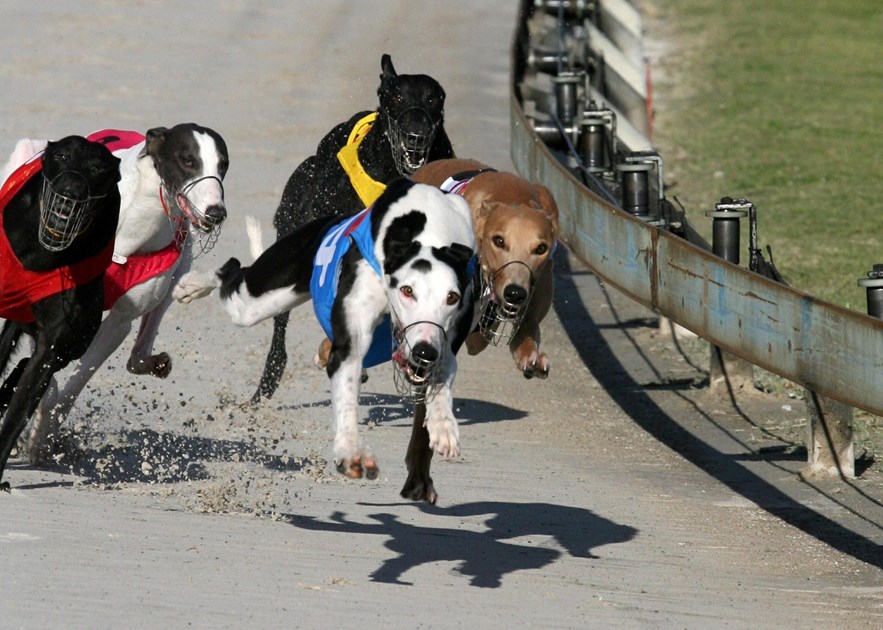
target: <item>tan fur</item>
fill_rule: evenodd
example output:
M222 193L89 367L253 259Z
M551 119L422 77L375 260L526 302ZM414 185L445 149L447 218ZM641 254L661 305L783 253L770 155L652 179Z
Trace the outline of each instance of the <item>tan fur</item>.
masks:
M553 297L552 248L558 237L559 223L558 207L549 189L508 172L487 172L476 175L463 194L472 211L477 250L485 273L492 275L513 259L526 263L535 278L534 292L524 319L510 346L517 368L529 376L546 376L549 368L549 358L539 351L540 337L540 324L550 309ZM447 159L427 163L411 176L416 181L440 187L448 177L464 172L489 168L480 162L466 159ZM530 290L530 274L523 265L509 265L496 277L495 288L501 300L503 288L513 283ZM466 343L469 354L478 354L488 345L476 331L468 337ZM548 246L545 254L538 256L535 252L541 242ZM504 247L495 246L494 239L503 238Z

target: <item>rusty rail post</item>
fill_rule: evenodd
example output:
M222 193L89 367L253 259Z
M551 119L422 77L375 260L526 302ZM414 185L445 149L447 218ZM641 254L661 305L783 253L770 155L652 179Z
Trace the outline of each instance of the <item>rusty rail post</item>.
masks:
M713 219L712 238L712 250L714 254L731 263L738 265L740 261L740 219L748 215L748 204L743 200L735 200L725 196L716 206L714 211L705 211L705 215ZM711 344L710 353L709 390L712 394L720 396L727 395L737 391L753 388L754 380L753 364L721 349L717 346Z

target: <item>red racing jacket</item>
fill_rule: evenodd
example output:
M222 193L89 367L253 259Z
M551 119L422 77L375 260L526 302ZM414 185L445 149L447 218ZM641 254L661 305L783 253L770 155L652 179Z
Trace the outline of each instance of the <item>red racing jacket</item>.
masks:
M170 269L180 257L182 239L175 239L167 246L159 251L130 257L123 263L112 262L114 239L97 255L69 266L43 272L27 271L14 254L3 229L3 211L8 203L27 182L41 171L43 161L36 155L10 175L0 189L0 318L25 323L34 321L31 304L70 288L88 283L103 273L105 293L104 309L108 310L124 294L133 287ZM103 143L113 152L128 148L144 140L144 136L137 132L116 130L103 130L87 136L89 140Z

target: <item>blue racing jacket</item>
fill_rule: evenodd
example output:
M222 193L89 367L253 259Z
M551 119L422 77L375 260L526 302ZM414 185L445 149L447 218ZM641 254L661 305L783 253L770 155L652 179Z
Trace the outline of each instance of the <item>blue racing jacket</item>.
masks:
M354 243L362 255L378 275L382 277L382 270L374 252L374 242L371 232L370 207L361 212L337 224L327 232L316 253L310 287L315 315L318 321L329 339L333 340L331 325L331 315L338 288L341 260ZM393 346L389 315L387 315L382 323L375 329L369 349L363 361L363 367L372 367L391 360Z

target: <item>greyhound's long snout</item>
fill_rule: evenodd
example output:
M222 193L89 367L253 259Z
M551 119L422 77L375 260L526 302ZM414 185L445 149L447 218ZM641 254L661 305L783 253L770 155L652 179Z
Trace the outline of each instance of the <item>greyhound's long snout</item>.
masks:
M439 357L439 351L428 342L419 342L412 348L411 355L411 362L416 374L422 377L426 377L425 371L437 361Z
M508 304L517 305L521 305L527 300L529 293L524 287L516 284L508 284L504 290L504 299Z
M221 224L227 217L227 212L225 206L218 204L213 204L206 208L205 213L205 219L207 223L213 226Z
M78 172L74 171L68 171L58 175L50 184L52 191L57 195L71 201L87 201L90 195L90 190L88 182L84 176Z

